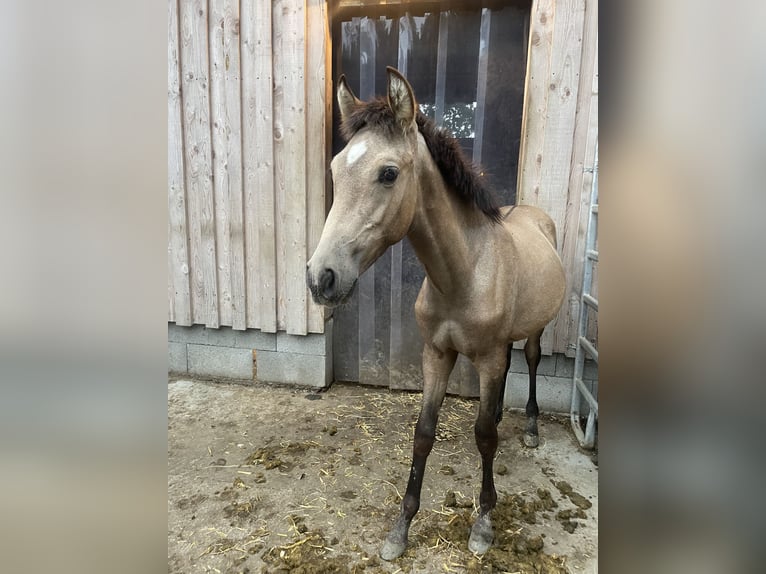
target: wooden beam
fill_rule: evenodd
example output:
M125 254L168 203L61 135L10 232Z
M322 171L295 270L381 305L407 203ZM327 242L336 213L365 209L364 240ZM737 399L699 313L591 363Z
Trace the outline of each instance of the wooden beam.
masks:
M273 130L272 53L272 2L257 0L243 0L241 6L241 61L242 83L242 128L246 280L247 328L259 328L267 332L276 332L276 263Z
M215 240L215 224L212 180L208 53L207 30L207 1L195 0L180 3L182 84L183 101L185 180L187 193L189 214L192 310L194 323L202 323L210 327L219 327Z
M326 0L308 0L306 4L306 137L307 248L306 255L310 257L318 244L325 221L325 178L329 166L327 159L329 155L327 133L327 120L332 118L331 97L332 84L328 73L331 54L327 5ZM312 333L324 333L324 307L316 304L307 296L307 330ZM294 279L302 283L305 291L306 287L301 277Z
M188 326L192 325L191 300L189 274L188 236L184 174L182 113L182 101L180 77L179 42L179 22L178 5L176 0L170 0L168 4L168 142L168 179L169 273L170 299L169 319L179 325Z
M246 328L245 289L244 234L241 149L240 72L239 28L240 24L239 3L233 0L211 0L209 21L213 171L216 224L216 241L218 257L218 286L220 319L221 323L241 330Z
M307 335L307 291L305 283L307 241L306 148L306 134L305 36L306 26L304 0L290 0L283 3L282 14L283 139L283 176L284 183L280 217L282 224L282 270L284 278L285 327L289 334Z

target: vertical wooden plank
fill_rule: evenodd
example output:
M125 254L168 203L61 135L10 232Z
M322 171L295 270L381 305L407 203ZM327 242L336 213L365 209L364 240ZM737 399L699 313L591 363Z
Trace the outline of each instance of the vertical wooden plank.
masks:
M328 144L326 125L327 119L332 117L331 106L331 85L327 82L330 56L329 27L326 0L308 0L306 18L306 152L307 234L307 257L311 256L319 241L325 220L325 179L327 170ZM323 306L316 305L311 298L307 296L307 330L312 333L324 333L324 319Z
M216 223L216 243L217 249L220 324L245 329L244 232L242 197L241 130L240 95L239 6L235 0L211 0L210 5L209 32L210 44L211 104L213 176Z
M182 117L182 103L180 77L179 42L179 17L177 0L169 0L168 8L168 175L169 279L172 288L171 299L171 319L179 325L188 326L192 324L191 301L189 275L188 238L184 173Z
M285 52L283 37L286 32L285 14L289 9L289 3L295 0L274 0L272 8L272 56L273 78L273 126L274 186L276 270L276 330L286 330L286 304L285 293L286 289L285 262L287 255L287 245L284 226L285 206L285 127L284 108L286 71Z
M477 91L477 101L475 115L474 131L475 133L472 157L474 164L480 164L482 160L483 137L485 108L487 87L487 73L489 54L489 39L491 19L491 10L488 8L483 8L481 17L478 68Z
M587 2L586 6L580 76L578 92L568 198L564 223L561 233L562 241L560 252L567 275L567 296L554 332L554 351L574 355L580 307L579 300L583 274L583 257L592 179L593 173L586 171L593 167L598 126L598 99L593 81L597 78L598 2Z
M246 328L260 328L259 301L258 297L260 292L258 252L258 232L257 189L259 181L256 175L257 165L256 146L258 132L256 125L259 106L264 104L258 101L256 43L267 41L270 46L271 28L270 16L268 20L268 34L265 38L262 32L256 28L263 23L256 7L262 4L259 0L241 0L240 40L241 44L241 85L242 145L243 213L245 255ZM269 9L272 4L268 2Z
M542 160L542 150L545 132L547 112L548 83L553 26L554 0L534 0L531 9L528 55L522 123L522 135L520 149L519 169L517 176L517 204L534 204L535 190L539 190Z
M283 237L285 248L284 271L285 279L286 327L287 333L307 335L307 289L304 281L307 258L307 227L306 223L307 203L306 186L305 43L306 22L305 17L305 8L303 0L291 0L283 6L284 26L282 34L284 94L283 106L284 134L284 164L287 168L284 172L284 204L281 213L283 224Z
M232 130L229 137L230 160L228 166L230 174L230 200L231 214L230 233L231 251L230 268L232 303L232 328L239 330L246 330L246 316L245 247L244 192L242 182L242 119L241 108L242 96L241 92L240 7L238 0L227 0L225 22L231 22L226 27L230 35L226 55L230 59L224 60L226 69L226 100L231 103Z
M274 98L273 57L275 46L273 35L273 18L272 3L267 0L257 0L256 19L255 78L256 125L255 136L255 180L257 184L257 203L258 255L257 259L258 307L260 329L267 332L277 332L277 288L276 217L274 135Z
M167 269L168 309L168 322L175 322L175 300L174 289L173 266L173 256L171 244L172 230L170 219L168 219Z
M168 59L167 63L168 69L168 225L167 248L167 277L168 299L168 322L175 322L175 296L172 239L173 232L171 219L172 203L172 180L178 167L171 164L175 160L171 156L179 151L171 149L180 143L174 133L175 105L173 100L178 101L179 96L178 89L177 23L177 5L171 0L168 3Z
M273 143L272 38L272 3L268 0L243 0L241 10L243 128L242 126L245 208L247 327L260 329L267 332L276 332L276 246Z
M227 138L227 128L231 129L226 98L224 60L225 25L222 0L209 0L208 5L209 12L208 21L208 48L210 72L210 110L213 182L213 191L215 222L215 237L217 260L217 270L218 308L221 325L231 325L232 318L231 309L232 300L229 261L231 251L230 244L230 220L228 159Z
M566 212L566 202L571 164L573 142L580 71L584 17L584 0L566 0L557 4L552 45L550 71L548 87L548 99L545 137L542 149L542 162L539 188L535 190L536 204L546 209L557 224L559 245Z
M543 159L540 184L536 203L548 212L556 223L559 251L562 247L567 209L569 177L571 172L572 149L578 96L584 20L584 0L570 0L557 3L552 46L546 126L546 133L542 153ZM542 352L549 355L553 349L554 333L562 316L562 311L544 333L541 343Z
M182 83L184 118L184 133L185 177L189 214L193 323L203 323L209 327L219 327L216 269L214 205L212 183L208 53L207 30L207 1L191 0L180 4Z

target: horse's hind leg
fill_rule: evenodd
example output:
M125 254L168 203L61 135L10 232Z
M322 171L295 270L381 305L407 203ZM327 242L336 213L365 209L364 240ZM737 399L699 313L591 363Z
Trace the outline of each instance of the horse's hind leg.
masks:
M379 555L385 560L393 560L402 554L406 548L410 524L419 508L422 483L427 458L434 444L438 414L445 395L449 376L455 363L458 354L454 351L441 352L426 344L423 351L423 365L424 385L421 411L415 429L412 464L405 496L402 501L400 514L388 535Z
M503 417L504 398L506 385L508 376L510 370L513 346L512 344L507 347L505 373L500 388L495 418L495 424L499 425Z
M539 439L537 421L539 413L538 405L536 399L536 374L541 358L540 342L542 331L534 335L529 337L524 347L524 351L529 373L529 397L526 406L527 423L523 439L524 443L527 447L534 448L539 445Z

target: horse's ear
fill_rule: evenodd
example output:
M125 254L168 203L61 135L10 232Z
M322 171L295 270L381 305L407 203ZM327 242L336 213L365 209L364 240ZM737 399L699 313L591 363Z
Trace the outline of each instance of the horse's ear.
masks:
M344 74L340 76L338 85L337 94L337 99L342 119L348 116L360 102L353 93L349 87Z
M413 91L410 85L401 73L397 70L389 66L387 67L388 85L388 102L396 118L404 130L407 129L415 120L417 106Z

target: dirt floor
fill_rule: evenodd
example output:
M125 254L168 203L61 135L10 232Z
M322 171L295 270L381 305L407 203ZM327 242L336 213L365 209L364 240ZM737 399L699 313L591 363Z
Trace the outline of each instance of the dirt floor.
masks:
M420 511L411 525L408 551L392 563L378 559L378 550L399 509L409 471L413 431L422 395L353 385L334 385L326 392L266 385L242 385L184 380L170 381L168 388L168 560L170 573L222 572L229 573L434 573L438 572L589 573L597 572L597 468L590 453L579 450L565 418L540 417L540 448L528 451L521 442L524 415L508 411L499 427L500 441L495 467L498 506L493 513L496 539L492 549L480 559L467 549L468 531L476 516L481 473L472 431L477 402L447 396L440 417L436 443L426 469Z

